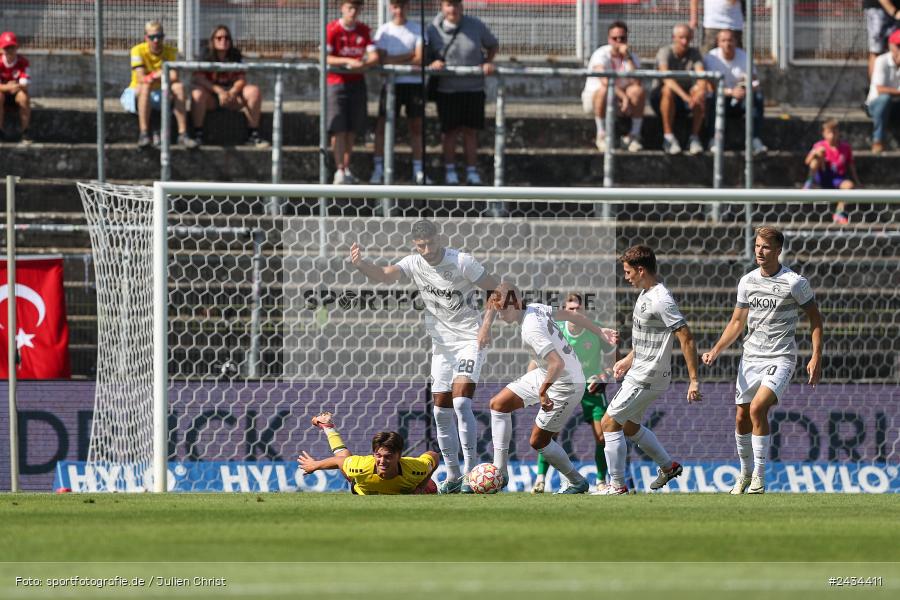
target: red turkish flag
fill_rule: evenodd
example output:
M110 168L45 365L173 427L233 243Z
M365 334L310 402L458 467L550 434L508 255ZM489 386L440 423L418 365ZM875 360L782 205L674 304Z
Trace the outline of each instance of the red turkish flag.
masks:
M21 379L51 379L70 378L71 372L68 349L69 333L67 324L63 283L63 262L61 257L18 257L16 261L16 343L20 359L16 376ZM0 379L8 379L8 307L9 287L7 283L7 260L0 260L0 342Z

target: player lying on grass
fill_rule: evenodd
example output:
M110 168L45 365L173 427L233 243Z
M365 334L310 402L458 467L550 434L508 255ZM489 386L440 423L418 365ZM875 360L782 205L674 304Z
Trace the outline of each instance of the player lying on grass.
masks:
M511 412L540 402L541 409L536 416L529 443L569 484L558 493L577 494L588 492L588 482L577 470L561 445L553 438L568 420L583 395L585 380L579 360L557 325L556 321L569 321L606 339L616 332L600 328L584 315L565 310L554 310L551 306L535 303L525 305L515 287L502 283L492 294L487 305L488 313L495 312L503 322L521 325L521 337L524 344L533 354L539 366L509 384L490 400L492 434L494 450L494 463L504 475L504 487L508 481L508 459L512 425ZM487 314L482 328L488 329L493 319L493 314Z
M786 393L796 365L797 347L795 336L799 309L804 311L810 321L812 353L807 365L808 383L814 386L820 380L823 343L823 321L808 280L779 262L785 236L774 227L765 226L757 229L755 244L756 269L743 276L739 281L736 305L732 317L715 346L701 358L707 366L712 366L722 351L728 348L747 329L743 344L743 352L737 376L735 400L736 406L736 425L735 438L742 471L730 494L760 494L765 492L765 465L769 449L770 434L768 412Z
M351 493L359 495L425 494L438 492L431 476L439 463L439 455L432 451L426 451L418 457L403 457L404 438L396 432L377 432L372 441L372 454L364 456L354 455L346 447L334 425L331 412L324 412L312 419L312 424L324 430L334 457L317 460L304 450L298 458L299 465L307 475L319 470L340 469L351 485Z

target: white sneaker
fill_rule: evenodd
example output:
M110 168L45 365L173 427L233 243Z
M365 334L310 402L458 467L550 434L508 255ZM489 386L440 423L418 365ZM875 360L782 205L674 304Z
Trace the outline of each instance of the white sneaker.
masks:
M665 138L663 140L663 152L672 155L680 154L682 150L680 145L676 138L672 138L671 141Z
M625 135L622 139L622 146L629 152L638 152L643 150L643 146L640 140L639 136Z
M691 136L689 142L689 147L688 154L692 155L696 155L704 153L704 147L700 140L697 136Z
M626 486L618 487L611 485L609 485L601 490L596 491L591 493L591 495L624 495L628 494L628 489Z
M484 185L478 173L473 171L468 171L466 177L466 181L467 185L472 185L479 186Z
M740 475L737 479L733 487L730 492L731 495L740 495L746 492L751 483L751 477L747 475Z
M762 477L754 475L751 480L750 486L747 490L747 494L765 494L765 478L763 475Z
M414 177L413 178L417 186L418 185L432 185L433 183L432 179L425 174L424 171L419 171L414 173Z
M601 134L597 133L595 140L595 145L598 151L602 153L605 153L607 149L606 138L605 134Z
M768 149L759 137L754 137L751 142L752 148L752 152L754 156L759 155L766 153Z
M370 184L376 185L383 184L384 174L382 169L375 168L373 171L369 181Z
M455 170L446 170L445 173L445 185L458 185L459 181L458 176Z
M359 183L357 179L352 173L349 168L344 168L344 184L354 184Z
M335 185L341 185L346 184L346 175L344 169L337 169L334 174L333 183Z

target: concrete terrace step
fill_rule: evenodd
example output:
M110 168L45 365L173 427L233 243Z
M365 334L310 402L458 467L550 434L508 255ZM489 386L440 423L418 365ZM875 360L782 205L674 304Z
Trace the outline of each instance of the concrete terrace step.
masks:
M593 118L582 112L579 101L570 102L566 99L558 105L508 102L506 106L507 148L593 148L594 129ZM834 116L842 122L842 136L856 149L865 149L871 145L872 122L860 108L820 112L806 108L789 106L770 106L767 111L762 137L771 149L805 152L820 136L821 123ZM34 100L32 134L36 141L68 143L87 143L96 141L96 103L90 99L39 98ZM285 146L318 145L318 104L313 102L292 101L285 103L283 135ZM218 111L209 114L205 127L205 140L212 145L234 145L243 143L246 133L243 118L235 112ZM138 134L136 117L124 112L117 101L107 100L105 104L107 143L134 143ZM642 131L646 148L660 149L662 141L660 121L648 106ZM726 123L726 148L742 149L743 123L737 118ZM439 144L439 126L433 106L429 105L426 122L427 144ZM495 106L488 104L486 129L482 136L482 145L492 145ZM262 134L271 140L272 104L265 104ZM370 103L367 141L371 142L378 103ZM406 138L405 122L401 119L398 125L398 141ZM897 148L896 135L888 138L888 148Z
M505 155L506 166L505 177L508 185L571 186L576 185L603 185L603 155L591 149L524 150L511 148ZM176 180L267 182L271 180L271 156L269 151L245 147L206 146L195 152L175 147L172 154L172 178ZM87 180L96 177L96 147L92 144L37 143L30 146L0 145L6 173L31 178ZM713 157L709 152L696 157L685 155L668 156L659 151L645 151L638 153L616 153L615 185L629 186L644 185L712 187ZM137 149L133 144L109 144L106 171L109 177L127 181L159 179L159 151ZM796 187L806 176L802 153L770 152L756 159L755 182L760 187ZM873 186L890 188L900 186L900 170L894 168L898 153L877 156L861 151L857 156L857 167L862 181ZM288 146L284 148L282 178L284 182L317 182L319 167L318 147ZM725 152L723 187L742 187L744 168L743 153ZM372 162L368 148L355 154L352 166L354 173L363 180L368 180ZM400 147L397 156L397 183L408 183L411 172L410 156L406 148ZM493 149L481 148L479 161L482 175L487 184L492 183ZM432 173L441 173L438 156L433 152L429 154Z

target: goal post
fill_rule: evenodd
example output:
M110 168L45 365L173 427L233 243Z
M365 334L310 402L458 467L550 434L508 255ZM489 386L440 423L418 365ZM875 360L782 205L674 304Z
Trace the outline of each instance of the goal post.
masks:
M896 274L900 259L900 200L893 191L718 190L665 188L581 188L353 186L179 182L157 182L151 187L80 184L98 267L98 286L112 286L125 253L143 264L126 299L121 293L100 295L98 344L108 344L100 362L118 360L117 371L98 363L98 390L89 461L118 467L116 489L200 490L221 471L225 489L272 489L277 478L279 489L308 489L300 476L276 470L306 448L323 456L329 449L307 423L319 407L337 410L347 445L364 452L374 431L401 428L411 446L423 448L431 422L425 403L431 348L408 284L385 286L369 283L348 262L347 247L357 240L376 264L392 264L411 252L410 227L419 218L435 219L448 246L470 252L496 275L548 296L573 291L598 294L594 319L619 328L628 344L634 296L616 274L616 257L629 245L644 242L656 248L663 270L703 352L715 342L732 311L737 280L752 267L752 228L769 223L786 231L785 264L800 264L818 296L826 299L826 383L836 388L817 397L799 391L810 412L785 414L781 437L798 446L793 429L808 421L847 446L836 458L858 466L878 459L897 464L897 450L877 441L896 434L900 417L886 399L896 398L900 370ZM477 404L523 372L528 359L512 327L494 326L495 338L478 391ZM702 379L711 384L716 426L728 430L739 347L736 343ZM667 431L689 461L734 461L733 440L705 448ZM692 417L675 403L675 385L664 408L674 427L688 426ZM839 227L830 220L838 199L850 206L851 223ZM587 433L561 436L566 446L586 455ZM489 425L479 422L481 455L490 456ZM126 315L143 316L126 335L114 335ZM122 415L147 413L151 423L122 425ZM802 366L808 356L808 331L798 330ZM127 364L151 363L151 373L127 373ZM672 381L684 380L683 360L676 354ZM829 412L827 399L843 395L847 403ZM251 464L246 470L228 470L230 461ZM393 213L383 217L383 199L392 200ZM849 430L857 417L868 430ZM793 445L782 457L803 455ZM794 382L799 385L803 370L799 363ZM141 302L125 311L123 302ZM875 388L852 388L863 381ZM881 401L865 404L874 393Z

